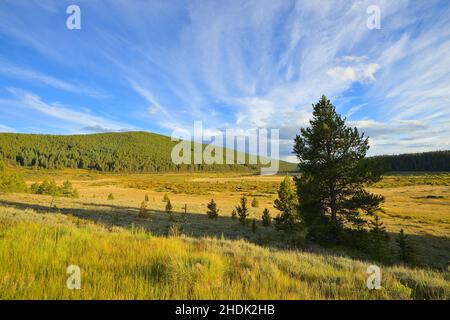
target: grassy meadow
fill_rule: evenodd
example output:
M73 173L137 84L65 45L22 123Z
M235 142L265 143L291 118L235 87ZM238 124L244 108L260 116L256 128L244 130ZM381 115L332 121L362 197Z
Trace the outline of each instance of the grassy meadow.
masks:
M261 215L264 208L268 208L273 218L278 212L272 207L282 176L261 176L239 173L102 174L90 171L70 169L50 171L14 168L29 184L51 178L59 184L69 179L78 190L80 197L76 199L26 193L0 194L0 299L254 299L450 299L450 174L391 174L369 189L386 197L381 216L390 234L393 248L396 233L403 228L417 249L417 265L405 267L399 263L384 266L361 253L349 252L342 248L323 248L306 243L303 250L293 250L284 245L283 236L272 227L262 227ZM250 219L257 218L256 231L231 218L231 212L243 193L247 194L250 203L253 198L258 199L258 207L250 207ZM380 265L382 272L382 290L369 291L366 286L366 268L372 264ZM66 268L72 264L81 266L82 290L68 290ZM206 218L206 205L212 198L217 202L220 216L216 221ZM170 217L165 211L164 194L170 198L174 212ZM139 216L139 208L147 195L145 216ZM108 200L108 194L113 194L114 200ZM187 214L183 214L186 204Z

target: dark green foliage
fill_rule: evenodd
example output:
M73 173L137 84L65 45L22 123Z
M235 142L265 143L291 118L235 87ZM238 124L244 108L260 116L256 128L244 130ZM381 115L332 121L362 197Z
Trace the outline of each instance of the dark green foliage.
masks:
M378 156L372 158L379 160L384 166L386 171L450 171L450 151L435 151L431 152L409 154L394 155Z
M262 225L266 227L270 226L271 224L271 218L269 210L266 207L263 211L262 220Z
M368 250L371 256L376 259L384 261L389 258L389 252L388 248L389 236L383 223L377 214L375 215L373 220L369 221L369 239Z
M378 210L384 198L365 191L364 187L380 180L382 171L370 161L364 160L369 147L368 139L355 128L347 127L343 118L337 114L334 107L326 97L322 96L321 100L313 106L314 110L312 119L309 127L301 129L301 134L295 138L294 151L299 160L299 166L302 176L296 179L298 197L301 216L303 221L308 228L308 237L322 242L337 243L342 242L342 232L344 228L355 228L360 231L367 223L363 215Z
M402 262L411 264L415 262L416 258L416 252L415 254L416 249L414 247L410 242L409 237L405 234L403 229L401 229L398 236L397 237L396 241L398 245L398 257Z
M141 172L194 171L258 171L261 165L219 164L210 165L202 164L186 164L176 165L172 162L171 155L172 148L178 143L169 137L146 132L122 132L120 133L103 133L87 135L47 135L0 133L0 157L6 162L20 166L49 169L68 168L76 168L110 172ZM293 164L280 161L280 171L289 171L295 168Z
M233 209L231 213L231 217L234 221L237 217L237 213L235 209Z
M274 207L281 212L275 219L275 227L280 230L283 230L288 232L293 230L296 224L299 224L300 222L298 211L298 201L294 183L290 177L286 176L283 181L282 181L278 190L278 198L274 202Z
M240 222L244 225L246 224L248 215L249 215L249 211L247 203L247 199L245 195L243 195L240 200L240 205L236 206L235 208L235 212L236 212Z
M111 200L111 201L115 199L114 195L111 193L110 193L107 198L107 200Z
M217 205L213 198L207 205L207 214L208 218L212 219L216 219L217 218L219 214L219 210L217 209Z
M183 208L183 211L184 209L182 216L184 224L185 223L186 223L188 219L186 218L188 218L187 213L187 204L185 204Z
M71 182L67 180L60 186L57 185L55 181L51 180L45 180L41 183L35 183L31 185L30 189L31 193L36 194L67 197L74 198L78 198L79 196L78 190L74 188Z
M0 157L0 175L5 169L5 165L2 159Z
M253 233L256 233L257 229L256 219L253 219L252 222L251 229Z
M258 208L259 206L259 202L257 198L253 198L252 203L251 201L251 206L255 208Z
M166 204L165 209L166 213L171 214L172 212L173 207L170 200L168 200Z

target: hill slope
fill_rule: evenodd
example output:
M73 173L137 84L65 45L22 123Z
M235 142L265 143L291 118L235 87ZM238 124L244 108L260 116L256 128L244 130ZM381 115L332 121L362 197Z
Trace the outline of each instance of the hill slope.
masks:
M176 142L171 141L170 137L146 132L124 132L122 133L104 133L85 135L48 135L0 133L0 156L11 164L29 167L34 167L47 169L68 168L77 168L111 172L154 172L177 171L221 171L226 170L249 171L258 171L261 165L184 165L176 166L171 159L171 151ZM280 161L280 171L290 171L295 169L295 165Z

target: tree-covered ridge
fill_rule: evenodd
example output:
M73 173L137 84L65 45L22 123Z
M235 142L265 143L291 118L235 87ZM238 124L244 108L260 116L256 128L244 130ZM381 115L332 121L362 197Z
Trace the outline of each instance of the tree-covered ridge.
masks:
M376 159L381 160L384 166L386 171L450 171L450 150L446 151L439 151L419 153L410 154L390 155L378 156L372 158Z
M171 141L170 137L146 132L125 132L121 133L104 133L85 135L48 135L28 134L0 133L0 156L7 162L14 165L47 169L72 168L88 169L109 172L155 172L178 171L222 171L226 170L249 171L258 171L261 165L223 165L189 164L175 165L171 159L171 152L173 147L178 142ZM295 167L287 162L280 162L280 170L285 171Z

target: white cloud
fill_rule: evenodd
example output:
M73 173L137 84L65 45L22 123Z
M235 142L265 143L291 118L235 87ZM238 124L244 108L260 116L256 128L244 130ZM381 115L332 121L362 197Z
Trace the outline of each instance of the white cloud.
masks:
M0 124L0 132L16 132L16 130L8 126L7 126Z
M187 127L195 120L202 120L208 128L259 126L279 127L286 138L292 139L300 126L308 125L312 105L324 94L337 104L338 110L347 110L347 115L360 121L358 125L373 136L373 142L379 146L402 141L401 149L427 144L433 149L445 145L444 136L449 134L449 125L441 121L450 119L450 32L449 7L437 8L430 2L377 0L382 12L383 30L369 30L366 26L368 1L295 1L248 0L242 3L191 1L182 9L170 2L150 2L138 5L131 2L109 1L107 14L103 5L91 1L86 3L91 14L99 17L97 28L81 38L67 37L67 30L54 28L52 23L45 24L41 18L31 30L25 22L33 15L24 10L24 19L0 11L0 33L19 40L21 44L64 66L75 63L90 71L99 71L116 85L125 83L145 99L145 117L139 117L163 128ZM68 91L77 89L75 83L53 78L46 75L8 69L9 74L44 82L48 85ZM60 50L77 46L88 50ZM379 147L382 152L393 149Z
M375 81L375 74L380 67L378 64L373 63L354 67L335 67L327 71L327 74L335 78L343 81L360 82L362 83L371 81Z
M29 80L40 83L59 89L70 92L81 94L85 94L92 97L98 98L102 98L106 96L103 92L85 86L81 84L76 84L61 80L51 76L38 72L34 70L22 67L18 67L5 64L1 62L0 67L0 73L9 76L22 79Z
M169 117L170 116L168 112L165 107L162 106L155 98L153 94L150 90L144 88L133 80L129 80L130 83L133 89L134 90L142 96L150 105L151 106L147 109L149 113L150 114L154 115L160 112L162 112L165 116Z
M42 114L51 118L57 119L65 123L68 123L76 125L78 131L93 131L92 128L102 128L98 131L122 131L126 128L130 128L127 130L132 130L134 127L102 117L94 115L88 112L88 109L84 108L84 112L75 110L71 107L56 102L52 103L44 102L39 96L23 90L14 88L9 88L8 91L14 95L17 99L12 101L2 101L2 105L11 105L17 108L28 108L37 111Z

